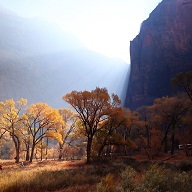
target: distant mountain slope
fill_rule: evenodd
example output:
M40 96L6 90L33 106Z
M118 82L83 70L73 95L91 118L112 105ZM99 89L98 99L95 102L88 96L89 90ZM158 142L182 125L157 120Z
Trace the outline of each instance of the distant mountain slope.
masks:
M163 0L150 15L148 19L143 22L139 34L130 44L131 68L130 77L126 99L126 106L134 109L140 106L151 104L155 98L172 95L174 93L170 81L177 73L184 71L192 70L192 0Z
M89 90L93 89L97 86L108 88L110 92L115 92L123 99L126 85L129 66L123 62L117 59L111 59L89 50L82 46L78 39L68 33L64 32L55 25L40 19L25 19L7 11L0 7L0 91L0 101L11 98L18 99L22 97L28 99L29 103L40 102L38 101L46 102L54 107L63 107L65 103L61 100L63 95L73 90Z

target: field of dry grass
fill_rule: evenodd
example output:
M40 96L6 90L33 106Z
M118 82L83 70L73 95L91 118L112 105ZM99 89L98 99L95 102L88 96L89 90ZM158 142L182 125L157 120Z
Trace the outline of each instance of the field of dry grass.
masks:
M178 153L174 156L163 156L151 161L148 161L145 156L137 156L126 158L122 158L103 161L102 163L95 163L88 165L82 160L66 161L53 160L35 161L31 164L25 162L23 167L21 164L15 164L14 161L8 160L0 160L0 164L4 167L0 174L0 192L28 192L37 191L76 192L95 192L93 191L101 192L132 191L139 192L146 188L146 191L159 191L157 190L163 191L169 189L168 191L181 192L188 192L192 185L192 157L186 157L183 153ZM156 189L157 185L160 187Z
M95 188L94 184L98 178L93 175L92 179L87 171L94 166L86 165L84 161L80 160L70 161L46 160L37 162L35 160L32 164L24 162L24 167L20 164L15 164L14 161L6 160L0 160L0 163L4 169L0 171L0 192L25 191L34 191L34 187L38 191L80 191L87 191L86 188L91 190L94 186ZM85 177L89 175L89 180Z
M3 168L4 169L2 170L7 172L16 170L21 171L34 171L32 172L43 170L49 170L56 171L70 169L74 169L79 167L86 166L84 161L82 160L67 161L51 160L35 161L32 163L24 162L24 166L23 167L21 163L17 164L13 161L15 160L0 160L0 164L1 164Z

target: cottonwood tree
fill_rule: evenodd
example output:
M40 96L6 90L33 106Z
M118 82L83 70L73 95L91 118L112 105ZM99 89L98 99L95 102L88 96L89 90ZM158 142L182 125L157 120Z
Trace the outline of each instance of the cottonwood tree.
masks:
M61 130L59 130L59 134L60 132L62 142L59 142L59 159L62 159L64 152L65 148L64 148L66 144L70 145L70 141L71 142L73 141L69 139L70 136L75 129L76 128L77 116L73 111L65 108L61 108L63 109L59 109L59 113L61 116L63 120L66 124L63 125Z
M20 135L22 142L25 153L26 151L25 156L25 160L28 161L29 161L30 155L30 149L31 137L30 133L28 129L24 124L23 121L23 117L22 120L20 124L20 130L23 130L21 131L20 131Z
M6 132L6 130L1 127L0 128L0 143L1 141L1 140Z
M140 125L145 131L144 135L147 140L147 146L150 147L150 131L152 128L151 118L150 117L151 113L149 109L149 107L145 106L143 106L137 109L137 110L139 117Z
M9 148L13 148L14 147L13 144L11 137L10 139L10 134L6 131L0 126L0 159L3 159L4 157L8 157L10 153L9 154L10 150L8 151L7 152L8 148L7 146L12 146ZM15 152L15 149L14 150Z
M181 89L183 88L190 101L192 102L192 71L187 71L189 72L183 72L176 75L175 78L172 79L172 82L173 86ZM192 123L192 106L190 102L189 104L191 107L188 111L186 115L183 119L183 121L185 125L187 128L187 130L184 129L181 135L180 135L183 141L183 143L191 143L191 139L192 131L191 127Z
M137 140L138 147L144 151L147 155L149 160L150 159L153 159L155 155L157 155L160 149L161 145L161 140L162 134L160 130L156 128L158 127L157 126L156 121L154 124L154 120L152 116L151 115L152 113L149 106L143 106L139 108L138 107L137 112L139 116L139 120L138 124L140 128L140 132L139 136Z
M137 148L135 141L134 141L138 134L139 126L138 127L139 119L138 114L134 112L127 108L124 108L120 110L122 110L122 114L120 115L116 114L115 116L114 114L114 118L113 122L118 126L115 130L115 134L113 134L112 141L115 145L116 142L115 150L118 154L122 154L126 155L133 149Z
M106 146L108 150L106 152L108 156L111 151L110 148L113 145L118 145L122 144L123 137L121 137L120 141L119 138L120 134L117 133L118 128L119 128L125 124L126 120L126 119L123 115L123 111L121 107L116 106L112 106L110 110L110 114L107 120L104 121L98 126L102 126L104 128L102 129L96 133L95 145L98 151L98 152L97 156L100 158L103 151Z
M22 118L21 119L21 114L23 109L27 102L27 100L23 98L16 102L13 99L7 100L4 102L0 102L0 126L2 131L3 129L3 133L8 132L10 135L14 144L16 155L15 159L17 164L18 163L20 158L19 156L20 152L21 138L21 133L22 131L20 126Z
M177 128L183 117L186 113L189 108L189 107L185 100L175 97L163 97L155 100L153 105L151 106L150 107L153 112L152 111L153 115L152 118L157 122L157 121L161 122L161 127L163 127L164 133L163 140L162 138L161 147L164 143L165 144L167 148L167 139L169 132L171 135L171 154L175 153L174 152L175 146L175 129ZM158 123L156 123L157 126ZM167 150L168 149L164 150L167 151Z
M117 108L113 106L118 106L120 105L120 101L117 95L113 94L112 94L111 98L106 88L101 88L97 87L95 90L89 91L73 91L63 96L63 99L73 107L78 114L79 119L81 120L84 131L84 133L87 139L87 163L90 163L91 159L92 142L95 135L98 131L104 129L104 124L102 127L102 122L103 122L110 118L112 107L115 111L116 109Z
M32 162L35 148L39 142L43 140L44 137L57 137L54 135L58 135L58 134L56 130L62 129L61 128L64 124L64 122L57 109L55 109L51 108L48 104L44 103L35 103L37 104L32 104L25 110L27 111L23 116L23 123L27 128L31 138L31 147L30 162ZM57 136L58 138L59 140L59 136Z
M177 136L180 142L181 145L182 143L185 147L186 144L191 144L192 142L192 106L190 104L190 100L188 106L190 106L190 107L185 115L183 116L182 121L182 129L179 129L178 132ZM186 154L187 156L191 155L191 149L188 149L187 147L185 148Z
M183 88L190 100L192 101L192 71L189 71L185 73L183 72L182 72L176 75L172 80L172 82L173 86Z
M125 126L122 130L123 131L122 133L125 141L131 139L132 139L134 130L135 128L139 127L139 122L140 124L139 117L138 113L135 112L130 110L131 109L125 108L123 111L124 115L127 118L127 122Z
M0 126L0 148L3 144L4 140L4 136L6 135L7 131L5 130Z

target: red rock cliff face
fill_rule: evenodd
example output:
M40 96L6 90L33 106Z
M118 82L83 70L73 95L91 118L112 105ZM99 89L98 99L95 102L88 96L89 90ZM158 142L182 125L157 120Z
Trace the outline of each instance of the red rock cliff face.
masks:
M160 97L170 95L173 93L170 81L172 77L176 75L178 72L192 70L192 0L163 0L150 15L148 19L143 22L138 36L130 43L131 66L131 70L126 102L126 106L134 109L140 106L151 104L154 99Z

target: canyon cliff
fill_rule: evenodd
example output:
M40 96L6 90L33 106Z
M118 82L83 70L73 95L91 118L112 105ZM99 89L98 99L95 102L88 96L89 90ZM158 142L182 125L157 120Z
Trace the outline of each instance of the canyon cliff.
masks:
M192 0L163 0L153 11L149 16L149 18L142 23L140 33L130 42L131 69L129 82L125 105L130 108L135 109L143 105L148 105L152 103L154 99L164 96L169 96L173 95L173 89L170 81L177 73L185 71L192 70L192 4Z

